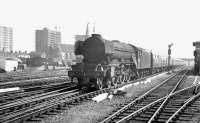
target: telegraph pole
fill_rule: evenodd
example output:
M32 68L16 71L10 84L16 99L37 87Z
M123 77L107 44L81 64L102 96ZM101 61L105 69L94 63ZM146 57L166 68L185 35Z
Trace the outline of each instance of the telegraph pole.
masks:
M171 46L173 46L173 44L172 42L169 46L168 44L168 69L170 66L171 54Z

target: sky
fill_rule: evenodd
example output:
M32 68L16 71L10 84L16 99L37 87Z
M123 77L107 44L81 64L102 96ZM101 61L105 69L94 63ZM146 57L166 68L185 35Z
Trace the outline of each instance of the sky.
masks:
M173 43L172 50L172 56L179 58L193 58L193 53L194 47L192 46L192 42L200 40L200 1L196 0L0 0L0 25L14 28L13 29L13 44L14 50L29 51L35 50L35 30L47 27L50 29L55 29L55 25L59 27L62 34L62 43L74 44L74 34L85 34L86 25L89 21L91 23L90 28L92 28L93 23L95 23L96 33L102 34L102 37L108 40L117 40L150 50L161 55L167 55L168 44Z

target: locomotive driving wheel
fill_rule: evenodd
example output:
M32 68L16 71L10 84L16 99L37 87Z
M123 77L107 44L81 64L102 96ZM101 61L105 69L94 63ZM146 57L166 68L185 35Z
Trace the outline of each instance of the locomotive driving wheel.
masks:
M96 84L97 89L101 90L102 88L103 90L103 78L101 77L97 77Z

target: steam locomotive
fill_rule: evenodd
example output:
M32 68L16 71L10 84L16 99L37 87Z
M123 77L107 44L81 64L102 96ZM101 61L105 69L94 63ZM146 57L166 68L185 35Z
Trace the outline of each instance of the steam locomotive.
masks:
M109 41L104 39L98 34L92 34L92 36L88 38L84 41L77 41L75 44L75 55L83 55L83 61L72 66L72 70L68 71L68 76L72 78L72 80L76 77L78 81L78 85L80 88L84 87L88 88L90 87L94 87L98 89L101 89L105 87L109 88L112 86L116 86L117 84L132 80L148 75L169 69L167 62L167 57L162 57L149 51L142 48L137 47L131 44L127 44L116 40ZM175 59L171 59L170 63L174 63L174 65L178 65L181 63Z

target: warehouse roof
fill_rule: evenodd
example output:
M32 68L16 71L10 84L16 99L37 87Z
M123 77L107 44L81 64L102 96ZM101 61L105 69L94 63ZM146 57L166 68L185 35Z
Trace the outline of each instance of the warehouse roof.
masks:
M8 57L0 56L1 61L4 60L2 61L7 60L11 60L15 61L22 62L19 58L13 57Z
M23 61L18 58L8 57L10 58L6 58L6 60L11 60L21 62Z

